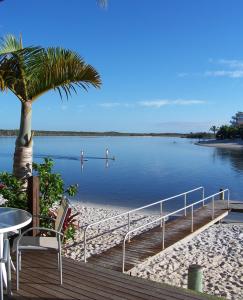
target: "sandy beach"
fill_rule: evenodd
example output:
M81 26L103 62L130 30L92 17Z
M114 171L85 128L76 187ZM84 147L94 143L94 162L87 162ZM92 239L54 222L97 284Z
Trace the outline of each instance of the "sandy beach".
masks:
M243 140L242 140L236 139L238 140L215 140L201 141L194 144L201 146L213 147L229 149L234 149L238 150L243 149Z
M145 278L159 282L163 282L180 287L186 288L187 284L187 272L189 265L197 263L203 266L204 274L204 291L210 294L237 300L243 299L243 225L221 224L213 226L200 234L188 242L178 244L173 249L166 253L161 253L156 256L151 258L132 269L132 275ZM66 246L64 255L76 260L83 260L83 235L85 226L90 223L118 214L125 211L125 209L110 207L87 206L86 204L74 205L74 209L80 212L79 219L81 230L76 235L74 243L70 241ZM88 256L104 251L113 246L120 243L127 229L124 225L127 220L123 217L111 221L104 227L104 223L91 228L88 237ZM131 226L137 226L158 217L145 213L133 215L132 220L139 220ZM113 232L111 228L117 228Z

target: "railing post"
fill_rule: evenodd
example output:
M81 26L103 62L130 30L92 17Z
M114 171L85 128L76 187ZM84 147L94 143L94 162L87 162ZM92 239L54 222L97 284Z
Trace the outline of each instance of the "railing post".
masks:
M187 194L185 194L184 197L184 205L185 209L184 212L184 216L186 216L187 212L186 208L187 204Z
M86 236L87 226L84 231L84 262L86 263L87 262L86 257Z
M205 200L204 202L205 195L205 191L203 186L202 191L202 196L203 202L203 206L205 206Z
M161 222L160 227L164 226L163 225L163 221L162 217L163 213L163 204L164 203L160 202L160 210Z
M195 231L194 230L194 224L193 211L193 204L191 207L191 232Z
M126 272L125 271L125 248L126 236L125 236L123 244L123 250L122 265L122 273Z
M128 213L128 233L130 232L130 213ZM130 234L128 234L128 241L129 243L130 241Z
M227 209L231 208L230 207L230 192L228 189L228 193L227 204Z
M165 237L165 218L161 219L163 220L162 223L163 221L162 232L162 248L164 251L165 245L165 241L164 243Z
M215 205L214 200L215 197L213 195L212 200L212 221L214 218L215 210L215 206L214 208Z

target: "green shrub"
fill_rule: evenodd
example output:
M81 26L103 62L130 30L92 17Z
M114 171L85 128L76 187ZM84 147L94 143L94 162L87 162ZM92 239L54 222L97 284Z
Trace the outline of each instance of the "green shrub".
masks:
M54 161L49 158L44 158L43 163L38 164L33 162L33 175L39 176L40 182L40 216L50 216L50 210L56 202L59 204L63 196L67 195L70 197L76 196L78 185L70 185L65 190L65 185L61 175L53 172L52 171L54 165ZM0 195L8 201L3 206L18 208L28 210L28 206L27 193L22 189L23 182L14 177L12 174L3 171L0 175ZM75 232L74 227L72 223L70 223L70 228L66 228L65 231L68 236L67 238L73 238ZM53 226L48 221L41 221L41 226L50 228Z

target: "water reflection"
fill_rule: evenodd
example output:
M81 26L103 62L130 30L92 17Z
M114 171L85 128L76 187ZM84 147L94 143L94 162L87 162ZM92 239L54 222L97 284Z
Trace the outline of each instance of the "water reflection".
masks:
M233 169L235 171L243 174L243 150L236 150L219 148L215 148L214 150L213 157L215 159L219 158L224 162L230 162Z

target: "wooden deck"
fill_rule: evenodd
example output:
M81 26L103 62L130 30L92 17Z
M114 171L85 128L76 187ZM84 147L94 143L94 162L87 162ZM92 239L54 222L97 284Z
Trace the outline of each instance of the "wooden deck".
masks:
M212 220L212 206L208 205L200 208L194 211L194 233L191 232L191 219L192 221L191 213L188 213L186 217L178 217L176 220L166 223L165 230L165 247L164 251L168 250L173 245L178 242L197 234L223 218L228 214L228 210L226 208L226 202L218 199L215 203L215 211L214 220ZM149 257L156 255L162 251L162 228L158 226L132 238L130 243L126 242L126 250L125 271L128 271L138 264L144 261ZM118 271L122 271L122 245L120 244L100 254L91 256L87 261L93 264Z
M13 296L4 299L13 300L28 300L37 299L46 300L61 299L70 300L74 299L101 300L103 299L118 300L126 299L131 300L141 299L162 300L189 300L212 299L212 298L203 294L197 294L184 289L181 289L147 280L129 276L129 275L88 264L77 262L70 259L64 259L63 266L63 276L64 282L62 286L59 285L57 266L56 259L56 255L44 253L42 254L36 252L23 253L23 259L22 270L20 273L20 289L17 293L15 289L15 278L13 278Z

